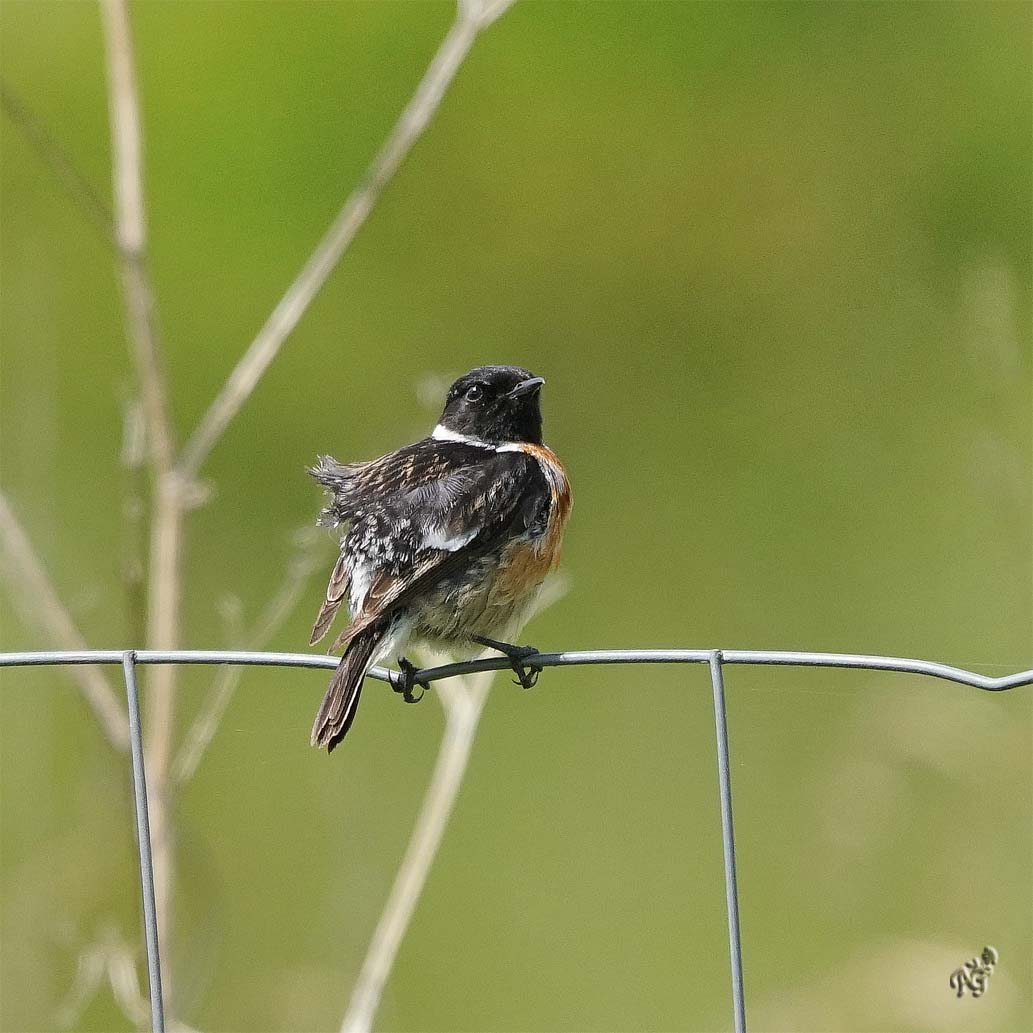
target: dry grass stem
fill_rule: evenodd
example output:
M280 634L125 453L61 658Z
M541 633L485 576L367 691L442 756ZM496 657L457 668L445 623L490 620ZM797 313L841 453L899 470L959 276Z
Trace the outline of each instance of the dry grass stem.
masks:
M455 678L435 685L435 691L445 710L445 727L435 764L414 828L352 993L341 1027L342 1033L366 1033L371 1030L386 985L402 942L418 903L463 781L487 692L496 671Z
M111 129L115 238L120 252L123 292L131 349L140 388L150 450L157 468L164 473L173 468L174 446L168 409L166 384L154 314L154 295L146 265L147 235L143 179L143 146L131 31L126 0L100 0L107 59L109 113Z
M89 647L71 616L62 604L35 549L4 495L0 492L0 561L13 605L23 612L26 618L40 627L56 648L68 650L84 650ZM100 668L92 666L68 665L62 669L78 686L98 720L104 733L113 746L122 752L128 748L128 718L112 686Z

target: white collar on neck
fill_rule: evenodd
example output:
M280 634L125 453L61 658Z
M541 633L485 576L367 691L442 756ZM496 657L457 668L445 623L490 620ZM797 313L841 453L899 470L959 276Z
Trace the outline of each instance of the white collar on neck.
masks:
M433 430L431 437L438 440L457 442L467 444L473 446L491 450L498 450L499 446L487 442L480 439L463 435L448 428L439 423Z
M495 444L477 438L464 435L438 424L432 432L431 437L438 440L462 443L472 446L498 452L519 452L528 451L522 442L506 442Z

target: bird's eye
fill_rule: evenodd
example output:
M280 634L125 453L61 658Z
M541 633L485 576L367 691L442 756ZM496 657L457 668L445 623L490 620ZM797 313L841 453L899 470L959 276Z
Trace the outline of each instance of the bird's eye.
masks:
M482 385L478 384L473 384L466 392L466 397L468 401L475 402L481 400L484 394L484 389Z

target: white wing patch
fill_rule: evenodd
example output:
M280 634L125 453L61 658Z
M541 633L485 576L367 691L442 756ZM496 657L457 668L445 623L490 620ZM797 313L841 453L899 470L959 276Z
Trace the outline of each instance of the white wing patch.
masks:
M451 534L444 528L429 528L424 535L424 543L427 548L436 549L451 552L455 552L467 545L479 532L480 528L476 528L468 532L460 534Z
M361 610L367 594L371 585L373 572L369 563L357 563L353 565L349 596L349 608L353 616L358 614Z

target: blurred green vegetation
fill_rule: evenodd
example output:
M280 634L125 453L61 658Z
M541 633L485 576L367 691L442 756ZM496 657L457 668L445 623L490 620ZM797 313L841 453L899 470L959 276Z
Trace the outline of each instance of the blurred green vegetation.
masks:
M544 3L526 0L479 40L434 123L204 470L218 495L189 519L184 645L227 646L226 598L252 620L282 576L296 529L312 521L320 498L301 471L318 450L349 458L379 454L426 432L436 416L418 386L486 361L521 363L546 376L546 437L571 466L577 499L565 559L573 590L526 633L541 648L684 646L837 650L928 657L995 674L1031 667L1031 11L1028 3ZM748 1013L755 1030L1028 1030L1033 1022L1033 771L1029 688L996 695L900 675L735 669L727 672ZM714 1030L731 1023L709 683L704 668L551 671L527 694L497 681L455 815L383 1002L378 1027L393 1030ZM187 434L354 184L405 102L452 18L449 3L177 3L132 6L142 84L152 258L177 427ZM372 686L351 738L330 760L306 745L323 674L248 671L208 756L179 801L174 1012L198 1030L336 1029L418 807L442 724L435 701L411 708ZM119 447L131 380L112 253L9 118L2 120L2 475L7 492L93 647L135 646L120 569L126 549ZM137 942L138 891L126 763L108 748L77 692L59 672L19 670L1 677L2 1029L53 1029L85 948L112 926ZM3 80L44 123L103 195L110 176L100 25L94 5L8 0L0 8ZM986 998L954 1000L947 976L989 942L1002 958ZM322 588L318 577L272 647L303 650ZM1 595L2 649L47 646ZM179 713L184 725L211 689L211 671L182 671ZM82 1030L127 1028L106 990L76 1020Z

